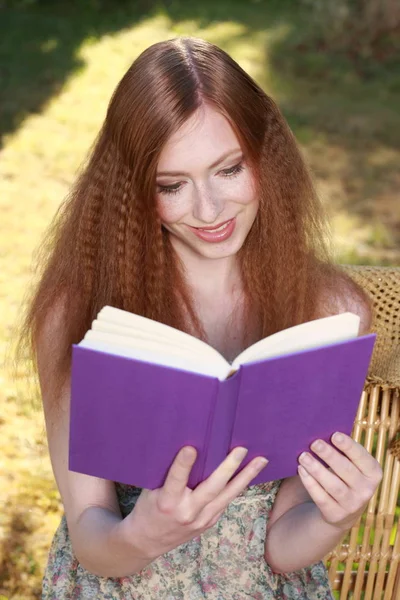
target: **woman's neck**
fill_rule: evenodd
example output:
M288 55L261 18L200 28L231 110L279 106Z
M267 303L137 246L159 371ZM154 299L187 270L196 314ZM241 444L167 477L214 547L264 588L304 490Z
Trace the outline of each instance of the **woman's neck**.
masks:
M227 360L231 360L244 349L243 342L244 325L243 318L243 293L239 265L235 256L218 259L210 259L197 255L186 253L178 252L184 267L186 282L189 288L195 311L202 327L205 340L222 354Z
M177 252L183 264L186 281L193 296L198 301L208 298L213 298L217 301L223 298L236 300L241 289L241 277L238 262L236 256L230 256L222 258L211 259L188 252Z

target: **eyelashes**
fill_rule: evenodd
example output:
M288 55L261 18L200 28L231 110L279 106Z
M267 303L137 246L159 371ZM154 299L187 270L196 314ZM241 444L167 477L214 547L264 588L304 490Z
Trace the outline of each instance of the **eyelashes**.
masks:
M182 186L181 182L170 186L166 186L158 185L158 192L162 194L173 194L171 195L177 194L180 190Z
M179 182L174 184L166 186L158 184L157 188L157 192L161 194L168 195L174 195L178 193L184 187L184 182ZM229 168L221 170L219 173L222 177L227 178L232 178L236 176L242 172L244 168L242 161L237 164Z
M225 169L220 172L224 177L231 177L237 175L241 172L242 172L244 167L242 162L240 162L232 167Z

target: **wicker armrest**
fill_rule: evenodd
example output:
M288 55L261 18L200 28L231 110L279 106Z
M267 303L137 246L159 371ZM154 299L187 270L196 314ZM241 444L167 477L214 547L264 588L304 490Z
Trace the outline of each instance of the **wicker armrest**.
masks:
M352 434L353 438L365 446L371 454L375 456L382 466L384 474L382 482L363 515L342 542L326 557L332 589L340 591L340 600L400 600L400 529L398 525L399 516L396 512L400 485L400 462L396 455L396 444L392 444L400 427L400 269L379 267L345 267L346 272L365 289L372 299L374 311L373 329L378 335L368 377L362 396Z
M400 268L355 266L347 266L343 269L367 292L373 303L373 319L372 330L377 333L377 340L370 368L369 379L377 383L381 383L390 387L400 387Z

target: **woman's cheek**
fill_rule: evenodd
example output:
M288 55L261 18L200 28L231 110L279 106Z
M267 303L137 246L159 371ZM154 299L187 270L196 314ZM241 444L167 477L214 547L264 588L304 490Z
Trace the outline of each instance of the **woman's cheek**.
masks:
M216 193L227 202L231 201L243 205L249 204L256 200L257 195L256 192L256 186L255 181L250 170L248 169L237 177L230 180L228 179L223 179L218 181L218 185L215 189L215 193Z
M242 204L247 204L251 203L256 200L257 196L256 187L255 181L250 170L245 172L245 173L243 178L238 181L237 189L236 191L239 198Z
M185 216L187 212L187 207L185 202L178 199L174 197L165 199L160 196L157 200L157 210L160 218L163 223L168 224L173 224L178 222L182 220Z

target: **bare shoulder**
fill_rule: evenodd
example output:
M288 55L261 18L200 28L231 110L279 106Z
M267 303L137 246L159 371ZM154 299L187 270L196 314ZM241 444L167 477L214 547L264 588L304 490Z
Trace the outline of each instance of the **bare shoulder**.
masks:
M346 274L340 271L336 271L322 291L321 290L318 306L318 311L321 317L348 312L356 313L360 318L360 334L364 334L370 331L372 323L372 303L364 290L358 285Z

